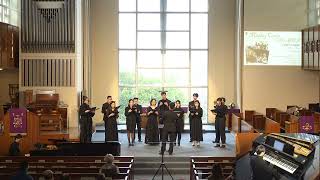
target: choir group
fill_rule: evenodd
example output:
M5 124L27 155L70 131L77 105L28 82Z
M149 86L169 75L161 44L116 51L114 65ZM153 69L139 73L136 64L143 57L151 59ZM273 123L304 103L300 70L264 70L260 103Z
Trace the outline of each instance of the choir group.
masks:
M161 100L151 99L149 105L146 110L147 122L145 130L145 138L144 143L152 145L157 145L160 141L164 142L169 141L180 146L181 134L184 130L184 113L185 113L181 106L181 102L177 100L173 103L167 97L166 92L161 92ZM138 133L138 141L142 143L141 136L141 121L142 107L139 103L139 99L135 97L135 98L129 100L128 104L125 108L127 135L129 146L134 146L136 128ZM200 142L203 141L203 131L202 122L203 110L198 99L198 93L193 93L193 100L189 102L188 109L189 113L190 135L190 142L192 142L192 146L200 146ZM113 101L111 96L108 96L106 101L102 106L101 112L104 114L103 119L105 126L105 141L118 141L118 133L117 120L119 116L119 106L117 106L115 101ZM84 143L90 143L92 135L92 118L95 114L96 108L91 108L89 105L89 99L85 95L83 98L83 103L80 107L79 111L80 115L80 141ZM226 143L225 128L225 123L227 110L227 106L225 104L225 98L217 98L214 109L210 111L216 115L215 127L216 131L215 147L220 147L224 148ZM164 113L167 111L171 111L175 113L174 119L175 124L173 128L169 125L164 126L165 122ZM163 137L166 131L169 131L166 128L174 129L174 136L169 138L167 134ZM169 108L172 104L174 108ZM221 139L221 147L220 145L220 138Z

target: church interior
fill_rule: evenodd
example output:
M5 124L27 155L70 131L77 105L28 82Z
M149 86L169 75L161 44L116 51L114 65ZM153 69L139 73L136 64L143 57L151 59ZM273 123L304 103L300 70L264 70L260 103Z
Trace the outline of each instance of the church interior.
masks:
M97 179L136 180L200 180L204 179L231 180L269 180L273 179L290 180L320 180L320 140L320 0L0 0L0 179L20 179L93 180Z

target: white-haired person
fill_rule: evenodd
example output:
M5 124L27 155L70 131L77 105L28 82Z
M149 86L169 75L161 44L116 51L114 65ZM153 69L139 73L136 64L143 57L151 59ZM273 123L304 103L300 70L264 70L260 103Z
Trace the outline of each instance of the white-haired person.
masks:
M105 163L100 169L99 173L103 175L104 176L106 180L111 180L119 173L119 169L118 166L117 166L113 163L114 159L114 156L111 154L107 154L104 158Z

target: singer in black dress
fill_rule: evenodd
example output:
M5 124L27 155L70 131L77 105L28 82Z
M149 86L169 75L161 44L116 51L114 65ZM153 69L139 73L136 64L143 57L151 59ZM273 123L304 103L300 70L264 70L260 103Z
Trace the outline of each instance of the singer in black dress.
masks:
M133 99L130 99L129 102L128 106L125 109L126 122L127 130L127 134L129 146L133 146L134 144L134 137L136 122L137 115L136 117L136 111L137 111L134 105L134 103Z
M178 100L176 101L176 105L174 111L177 114L178 118L176 122L177 130L177 135L176 139L177 139L178 146L180 146L181 136L181 135L184 130L184 113L185 113L181 107L181 103L180 100Z
M116 106L115 101L112 101L108 109L107 110L106 114L107 118L105 122L106 124L107 129L106 130L106 141L118 141L118 132L117 123L117 119L119 116L118 108Z
M101 111L103 114L103 119L105 127L105 142L109 141L107 139L108 128L109 129L106 122L108 118L107 112L109 108L112 101L112 96L108 96L107 99L107 100L102 106Z
M202 121L203 111L201 107L200 108L200 103L197 99L194 103L195 107L190 113L191 117L192 135L192 145L195 146L195 145L200 146L200 141L203 141Z
M150 105L147 109L147 115L148 119L146 127L146 131L145 142L147 144L158 144L160 140L159 139L158 119L159 112L158 111L156 99L151 99L150 104Z

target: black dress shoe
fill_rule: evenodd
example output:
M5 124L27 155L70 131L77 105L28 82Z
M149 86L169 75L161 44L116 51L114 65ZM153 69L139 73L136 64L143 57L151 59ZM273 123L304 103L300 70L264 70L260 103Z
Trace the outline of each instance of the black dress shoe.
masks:
M191 138L189 142L192 142Z
M217 144L213 147L220 147L220 144Z
M180 146L180 142L178 142L178 146Z
M224 145L219 146L222 148L226 148L226 145L222 144Z

